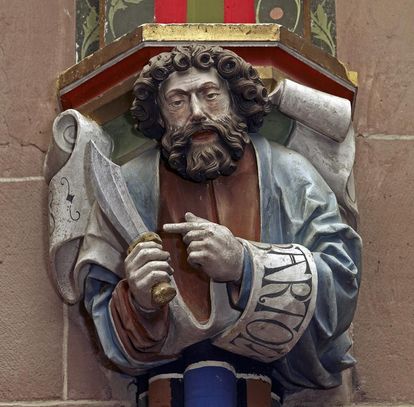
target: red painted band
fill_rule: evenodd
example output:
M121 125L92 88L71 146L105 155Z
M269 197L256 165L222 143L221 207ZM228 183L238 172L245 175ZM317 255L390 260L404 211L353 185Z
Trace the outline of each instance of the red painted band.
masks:
M63 110L71 108L76 108L92 100L96 97L102 94L114 86L140 71L148 62L150 58L157 55L162 52L170 51L173 47L145 47L132 54L87 80L68 92L61 96L61 103Z
M185 23L187 20L187 0L155 0L155 7L154 5L155 13L155 23Z
M353 103L355 92L349 89L322 73L298 59L279 47L249 47L242 46L238 47L227 47L252 64L258 66L272 66L277 68L293 80L318 90L348 99ZM121 82L142 69L150 58L162 52L171 50L171 47L145 47L126 57L115 64L89 79L68 92L61 96L61 101L63 109L76 108L100 95L115 85Z
M224 23L255 23L255 13L254 0L242 0L244 1L236 0L224 0Z

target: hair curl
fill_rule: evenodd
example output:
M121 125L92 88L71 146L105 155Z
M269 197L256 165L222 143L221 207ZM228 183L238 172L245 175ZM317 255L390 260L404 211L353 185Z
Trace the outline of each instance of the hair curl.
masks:
M270 104L267 91L253 66L231 51L223 49L217 46L190 45L176 47L170 52L164 52L150 59L149 63L143 68L133 87L134 100L131 109L132 115L136 122L136 128L148 137L159 140L165 131L161 124L159 108L156 100L159 87L162 82L167 79L170 74L176 71L187 71L191 66L203 70L215 68L220 76L227 81L233 100L236 114L244 119L250 132L255 132L262 126L264 116L270 111Z

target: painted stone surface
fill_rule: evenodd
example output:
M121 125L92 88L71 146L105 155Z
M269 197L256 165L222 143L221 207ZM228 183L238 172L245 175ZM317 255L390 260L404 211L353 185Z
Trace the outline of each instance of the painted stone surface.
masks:
M215 22L220 23L224 22L224 1L222 0L201 1L197 0L187 0L187 21L193 23L204 22L213 23Z
M76 0L76 58L78 62L99 49L99 0Z
M256 23L275 23L283 25L292 31L300 35L303 35L303 20L305 10L304 9L303 0L256 0L255 4L256 8Z
M335 0L312 0L311 5L311 23L312 43L323 49L332 55L336 56L336 17Z
M131 31L141 24L153 22L154 18L154 0L106 0L105 37L105 43L110 43L115 39Z
M309 3L302 0L255 0L256 12L256 22L261 23L274 23L281 24L299 35L304 36L307 28L303 26L309 20L312 27L310 27L312 43L328 52L332 55L336 55L336 25L335 0L313 0Z
M77 0L76 7L77 18L76 51L78 61L84 58L99 49L99 32L104 31L104 44L109 44L115 39L130 32L141 24L153 22L155 18L154 0L105 0L105 16L101 20L99 15L100 9L99 0ZM333 55L336 55L336 23L335 0L313 0L309 3L302 0L255 0L254 4L255 12L255 22L260 23L277 23L302 36L310 35L309 41ZM186 21L192 23L221 23L225 21L225 2L221 0L214 0L207 2L196 0L181 0L185 3L186 13ZM311 27L305 27L307 23Z

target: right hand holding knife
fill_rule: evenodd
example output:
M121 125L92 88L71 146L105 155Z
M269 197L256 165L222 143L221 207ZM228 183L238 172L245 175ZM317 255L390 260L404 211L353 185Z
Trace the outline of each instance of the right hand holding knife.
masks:
M134 300L142 310L150 312L160 309L164 304L154 301L153 289L161 286L161 284L170 284L172 275L174 271L169 263L170 257L169 252L163 250L159 243L152 241L145 241L137 244L131 251L125 260L125 271L130 290Z

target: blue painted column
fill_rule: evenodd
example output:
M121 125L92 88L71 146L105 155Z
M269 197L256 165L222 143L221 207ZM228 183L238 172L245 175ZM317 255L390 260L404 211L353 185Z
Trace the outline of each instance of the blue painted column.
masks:
M237 407L237 380L234 368L229 363L214 361L202 361L188 366L184 373L184 393L185 407Z

